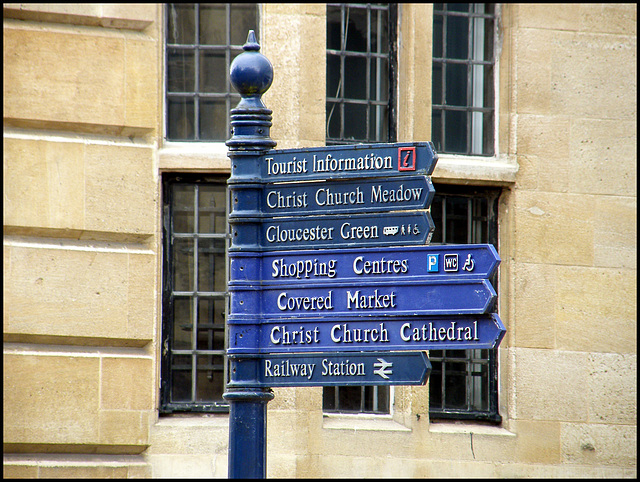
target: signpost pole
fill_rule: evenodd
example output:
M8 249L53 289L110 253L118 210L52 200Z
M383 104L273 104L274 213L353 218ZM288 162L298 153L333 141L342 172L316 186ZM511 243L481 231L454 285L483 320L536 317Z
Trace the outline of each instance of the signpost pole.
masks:
M241 95L241 100L236 108L231 111L232 137L225 143L229 148L228 156L231 160L232 172L229 182L232 199L233 193L234 170L240 164L248 160L253 161L277 144L269 136L272 111L265 106L261 99L262 94L270 87L273 79L273 68L268 59L259 52L260 47L256 40L254 31L250 30L244 50L232 63L230 70L230 80ZM228 463L228 478L266 478L267 404L274 396L270 388L259 388L243 386L240 379L237 384L224 393L222 397L230 403Z

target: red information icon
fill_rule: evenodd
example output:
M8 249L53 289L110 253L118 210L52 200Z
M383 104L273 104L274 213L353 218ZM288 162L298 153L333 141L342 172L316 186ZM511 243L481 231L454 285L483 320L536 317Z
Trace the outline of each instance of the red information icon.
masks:
M416 171L416 156L415 147L401 147L398 151L398 171Z

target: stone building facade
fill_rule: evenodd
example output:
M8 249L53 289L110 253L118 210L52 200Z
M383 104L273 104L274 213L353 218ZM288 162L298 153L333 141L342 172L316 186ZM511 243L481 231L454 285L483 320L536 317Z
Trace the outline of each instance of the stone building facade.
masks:
M500 267L498 310L507 330L498 352L498 424L468 420L429 420L429 386L394 387L388 415L325 413L322 388L277 388L268 408L268 477L637 477L637 4L507 4L496 7L499 23L495 73L495 154L487 157L441 154L433 176L434 184L500 188L498 210ZM13 4L3 4L3 476L8 477L227 477L228 415L222 412L160 414L163 294L163 177L170 173L227 175L231 172L224 142L167 142L165 82L165 4ZM271 135L279 148L314 147L326 145L326 4L265 4L259 5L259 43L275 69L273 84L262 100L273 112ZM397 5L397 141L429 141L432 133L432 47L434 8L430 3Z

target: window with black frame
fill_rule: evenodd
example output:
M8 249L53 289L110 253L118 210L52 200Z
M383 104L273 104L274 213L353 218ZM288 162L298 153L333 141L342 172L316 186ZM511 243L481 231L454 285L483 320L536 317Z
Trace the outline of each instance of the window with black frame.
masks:
M432 369L429 379L430 419L468 419L500 422L501 418L498 412L498 370L497 349L475 350L429 350L429 359L432 365ZM431 206L431 213L436 227L430 245L449 244L471 244L486 243L493 244L498 251L498 203L500 190L434 184L436 194ZM498 293L497 274L489 281Z
M191 4L176 3L165 5L166 38L166 139L172 141L226 141L229 137L229 112L240 101L240 96L231 85L229 79L229 68L232 61L242 50L249 30L254 30L258 36L258 8L256 3L218 4Z
M394 142L396 136L395 111L397 4L327 4L326 15L327 34L326 65L326 145L378 142Z
M494 4L435 3L433 15L432 93L432 140L439 154L449 153L477 156L494 156L495 104L494 86L495 70L495 59L494 48L497 23Z
M396 142L395 110L396 58L397 4L327 4L326 16L327 34L326 145L367 143L372 142ZM387 414L390 410L390 390L388 386L351 386L347 387L324 387L323 392L323 408L324 412Z
M228 404L222 398L227 377L225 312L227 304L227 247L228 239L226 178L166 173L163 177L163 317L161 371L161 412L190 411L228 411Z

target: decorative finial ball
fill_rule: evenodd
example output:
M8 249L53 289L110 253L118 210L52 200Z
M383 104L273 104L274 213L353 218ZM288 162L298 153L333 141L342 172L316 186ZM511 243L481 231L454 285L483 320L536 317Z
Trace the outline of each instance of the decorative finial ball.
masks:
M269 60L259 52L260 46L257 42L254 31L250 30L248 36L247 41L243 47L244 51L233 60L230 67L230 80L233 85L243 97L257 95L261 95L269 89L273 80L273 67Z

